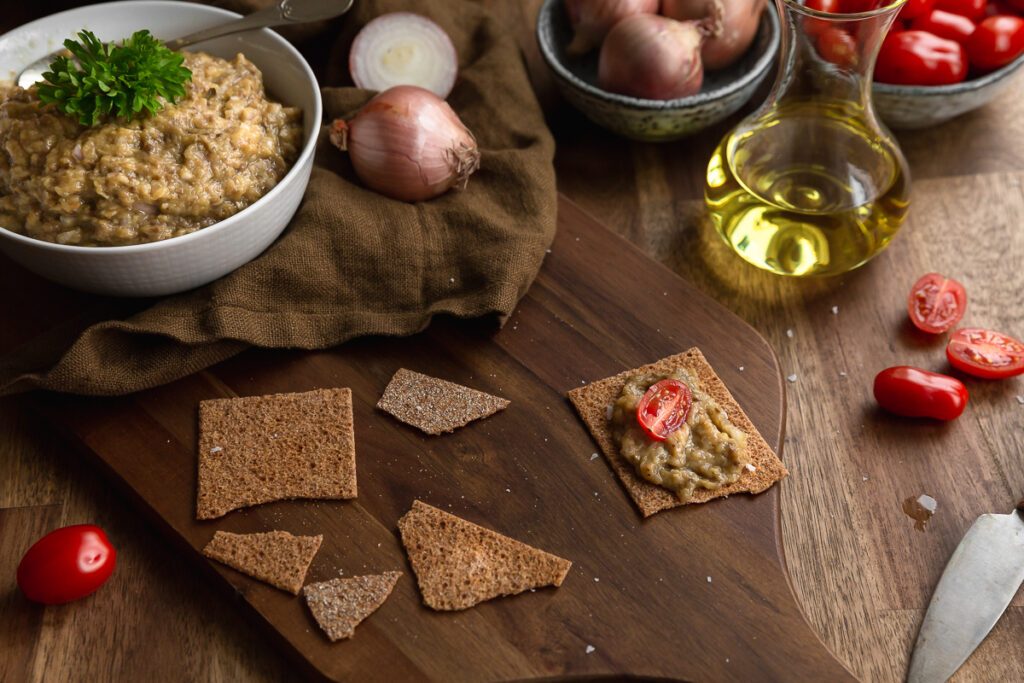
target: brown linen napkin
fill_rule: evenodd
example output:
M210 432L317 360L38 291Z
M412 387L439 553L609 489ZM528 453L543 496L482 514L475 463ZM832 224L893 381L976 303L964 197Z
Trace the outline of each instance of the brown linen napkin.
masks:
M482 154L481 167L470 179L467 189L414 205L389 199L361 187L345 154L330 145L323 130L305 200L283 236L256 260L206 287L163 299L124 319L107 319L84 328L68 346L67 334L38 339L0 359L0 395L36 388L91 395L120 395L169 382L230 357L250 346L310 349L327 348L361 335L407 335L423 330L435 314L473 317L494 314L502 323L534 279L555 232L556 200L552 139L532 91L519 49L507 30L476 3L463 0L425 0L413 3L390 0L358 0L333 48L327 78L340 79L351 37L366 21L386 12L411 9L435 20L449 33L458 51L461 72L448 101L476 137ZM349 87L324 87L324 125L337 117L349 118L374 93Z

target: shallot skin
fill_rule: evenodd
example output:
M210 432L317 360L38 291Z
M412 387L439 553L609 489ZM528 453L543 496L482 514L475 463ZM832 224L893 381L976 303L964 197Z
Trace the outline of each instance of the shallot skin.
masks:
M656 15L635 15L618 22L606 37L601 49L598 66L598 81L601 89L646 99L669 100L698 93L704 80L700 48L708 30L704 23L695 21L681 22Z
M619 21L629 16L642 13L654 14L658 12L660 0L566 0L566 8L570 23L574 31L573 39L566 48L566 53L572 56L580 56L599 46L609 30Z
M331 142L341 149L348 151L355 173L366 186L388 197L410 202L432 199L454 187L464 188L470 175L479 168L480 154L474 137L447 103L432 92L416 86L395 86L375 96L347 123L339 119L332 123L329 133Z
M702 46L702 59L705 68L711 70L725 68L739 59L751 45L756 35L762 15L768 0L663 0L661 10L663 15L680 21L712 18L712 34Z

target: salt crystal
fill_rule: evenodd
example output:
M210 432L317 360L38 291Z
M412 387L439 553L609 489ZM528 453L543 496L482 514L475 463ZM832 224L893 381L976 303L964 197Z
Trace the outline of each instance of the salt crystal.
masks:
M838 376L845 377L847 376L847 373L844 371L840 371Z
M590 460L593 460L597 458L598 457L598 453L594 452L596 453L592 453L590 457Z
M594 581L597 582L599 582L599 577L594 577Z
M510 488L506 488L506 492L508 493L512 492L510 490Z
M794 333L792 329L787 329L786 334L788 338L792 338L794 335Z
M707 578L707 582L710 583L712 582L712 579L709 575Z
M865 481L865 483L868 479L868 477L864 476L862 476L862 481Z
M831 311L833 315L836 315L838 312L838 306L832 306Z
M209 452L212 454L213 453L219 452L223 450L223 448L219 446L214 446L216 447L211 448Z
M587 645L585 649L585 654L590 654L595 651L595 647L591 645Z
M787 377L787 380L791 383L795 383L797 379L797 375L796 374L792 374Z
M750 463L746 463L745 466L747 470L752 472L756 471L756 467L752 464Z
M741 372L743 372L745 368L744 366L739 366L738 369Z
M455 278L453 277L451 278L450 279L450 283L454 283L455 282Z
M1024 405L1024 395L1018 395L1017 394L1016 399L1018 403Z

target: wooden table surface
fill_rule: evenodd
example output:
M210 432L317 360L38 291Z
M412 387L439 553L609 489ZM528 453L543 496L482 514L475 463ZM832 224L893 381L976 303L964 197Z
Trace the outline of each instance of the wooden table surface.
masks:
M985 512L1008 512L1024 490L1024 377L1000 382L967 381L971 397L966 413L951 425L901 420L879 413L871 397L871 381L878 369L904 363L946 372L942 342L913 332L906 320L905 293L919 274L937 270L963 282L970 298L964 324L999 329L1024 338L1024 228L1024 123L1024 82L1016 82L992 104L936 128L897 135L913 172L912 206L907 224L885 252L860 270L836 279L786 280L746 266L728 251L706 222L701 199L704 165L715 144L737 118L689 139L664 145L631 143L593 126L557 98L534 44L531 27L541 0L518 3L493 1L488 3L519 36L558 145L556 160L560 191L750 323L773 344L789 382L785 461L793 474L781 487L782 538L793 589L812 626L840 660L864 681L901 681L923 611L946 559L974 518ZM23 601L12 579L22 549L51 528L71 523L96 522L119 540L119 567L109 585L90 599L58 610L39 609L27 620L0 620L0 680L106 680L142 671L167 679L230 680L283 680L292 674L290 664L223 594L209 586L107 483L15 397L0 400L0 469L7 478L0 495L0 615ZM1024 595L1019 594L990 636L955 677L957 681L1024 680ZM923 492L937 498L939 508L924 532L916 531L900 503ZM7 9L0 30L75 2L57 0Z

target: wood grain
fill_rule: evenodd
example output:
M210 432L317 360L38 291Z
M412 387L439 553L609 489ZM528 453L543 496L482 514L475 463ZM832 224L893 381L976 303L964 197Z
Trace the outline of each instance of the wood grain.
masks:
M541 273L505 328L497 332L488 322L441 321L413 339L364 339L322 353L252 352L170 385L124 398L100 400L48 395L32 397L40 412L68 432L168 535L176 549L243 597L243 605L317 672L342 681L373 671L391 680L498 680L552 676L632 674L742 680L759 675L839 680L847 676L806 624L790 590L778 550L778 489L756 497L742 495L642 519L603 460L590 458L596 448L566 398L566 390L696 345L700 347L764 436L777 447L783 427L783 383L771 350L750 327L562 200L558 235ZM199 400L215 397L300 391L323 386L349 386L353 391L360 493L355 501L288 501L246 509L209 523L194 520L196 411ZM423 607L395 534L395 522L417 498L575 562L562 588L495 601L450 616ZM310 581L397 569L408 575L350 643L331 644L317 631L301 601L197 555L216 529L238 532L282 529L295 533L322 533L325 538L306 578ZM408 367L505 397L512 405L497 415L441 438L423 435L373 408L396 368Z
M737 261L706 228L701 201L703 166L713 147L738 117L690 139L667 145L632 144L597 128L558 99L535 45L531 27L541 0L485 0L519 40L558 145L556 160L560 191L747 321L771 341L785 373L798 375L788 389L786 461L795 474L781 487L782 537L793 586L810 621L836 655L863 680L900 681L927 597L947 556L978 513L1010 510L1024 482L1024 406L1015 400L1024 394L1022 379L996 383L970 382L971 400L964 418L946 428L890 419L873 410L869 391L872 374L890 362L911 362L942 371L942 345L919 337L906 328L903 300L908 283L927 270L943 271L966 284L970 298L966 323L996 327L1023 338L1024 238L1019 222L1024 206L1024 85L1018 80L992 104L932 129L898 134L915 176L909 223L887 251L859 272L831 280L793 281L765 275ZM116 599L104 604L105 618L123 626L116 641L95 652L72 646L78 636L74 620L55 620L30 648L47 648L47 662L77 680L75 664L88 657L90 672L124 672L140 653L176 672L206 679L282 680L294 672L279 653L192 570L180 565L154 528L136 520L129 528L132 550L157 571L132 573ZM8 481L0 490L0 508L28 506L16 524L43 528L52 515L50 504L62 505L65 520L132 519L132 507L68 453L66 444L13 400L0 401L0 465ZM1024 680L1024 604L1021 595L953 681ZM924 492L939 499L939 509L923 534L899 509L903 497ZM49 0L7 7L0 23L5 29L81 1ZM165 596L159 614L139 607L134 590ZM17 320L35 320L40 334L49 326L31 306L20 306ZM12 649L5 637L0 640L0 663ZM244 392L255 387L240 373L237 389ZM542 340L545 323L539 323L532 337ZM148 638L159 629L168 629L169 637ZM485 454L468 452L462 458L482 460ZM0 324L0 341L11 329Z
M970 296L964 325L991 327L1024 338L1024 235L1019 218L1024 214L1024 96L1020 78L992 104L932 129L899 133L898 139L909 160L914 180L909 220L888 250L863 268L840 278L799 280L776 277L747 266L713 233L702 203L704 165L716 143L742 115L687 140L661 145L633 143L613 138L551 95L551 81L541 65L532 72L539 92L548 94L549 122L558 142L556 165L561 191L753 325L771 341L789 377L786 452L794 485L782 488L783 543L794 588L813 625L836 655L864 681L902 681L925 606L950 553L978 514L1012 510L1024 480L1024 378L989 383L965 378L971 397L966 415L949 426L883 416L874 406L870 386L876 372L892 364L912 364L947 373L943 339L915 333L907 321L904 298L915 278L936 270L962 281ZM952 680L1024 680L1024 650L1007 644L1024 636L1024 593L1018 593L1000 624ZM923 493L935 496L940 507L923 534L901 510L902 499ZM523 10L525 24L540 3ZM527 53L537 48L522 40Z

